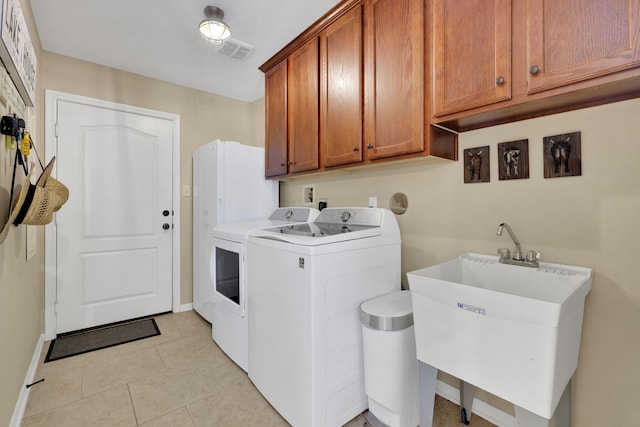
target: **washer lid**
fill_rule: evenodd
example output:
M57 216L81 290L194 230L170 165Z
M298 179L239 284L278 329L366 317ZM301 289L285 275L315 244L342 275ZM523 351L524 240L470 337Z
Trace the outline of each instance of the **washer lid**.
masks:
M363 302L360 307L360 317L362 324L374 330L396 331L405 329L413 325L413 314L411 296L410 290L404 290L391 293Z

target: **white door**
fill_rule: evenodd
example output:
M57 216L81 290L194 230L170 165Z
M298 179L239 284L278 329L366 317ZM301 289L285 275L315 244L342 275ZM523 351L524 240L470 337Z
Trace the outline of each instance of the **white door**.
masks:
M173 232L172 171L173 128L170 120L95 106L57 100L57 178L71 190L69 200L57 214L56 239L56 332L60 333L172 310L172 236Z

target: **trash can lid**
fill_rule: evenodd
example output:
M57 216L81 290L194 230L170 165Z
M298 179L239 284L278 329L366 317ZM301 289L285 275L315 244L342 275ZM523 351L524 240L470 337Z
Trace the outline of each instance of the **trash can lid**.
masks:
M413 315L411 297L411 292L407 290L393 292L364 302L360 306L360 318L363 325L375 330L392 331L396 331L405 329L413 325Z

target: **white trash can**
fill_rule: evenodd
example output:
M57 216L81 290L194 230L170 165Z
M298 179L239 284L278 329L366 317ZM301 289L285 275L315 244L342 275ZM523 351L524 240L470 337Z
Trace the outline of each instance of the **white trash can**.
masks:
M394 292L363 302L360 307L360 317L362 322L365 390L368 400L369 410L366 415L367 422L375 427L383 426L398 427L415 427L419 424L418 389L418 375L411 298L410 290Z

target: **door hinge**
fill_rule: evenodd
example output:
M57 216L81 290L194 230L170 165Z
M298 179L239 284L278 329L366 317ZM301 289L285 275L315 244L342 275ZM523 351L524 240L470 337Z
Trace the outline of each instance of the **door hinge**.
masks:
M58 132L59 128L58 123L55 123L54 127L54 131L55 137L58 137Z
M57 315L58 313L58 301L55 301L54 304L54 315Z

